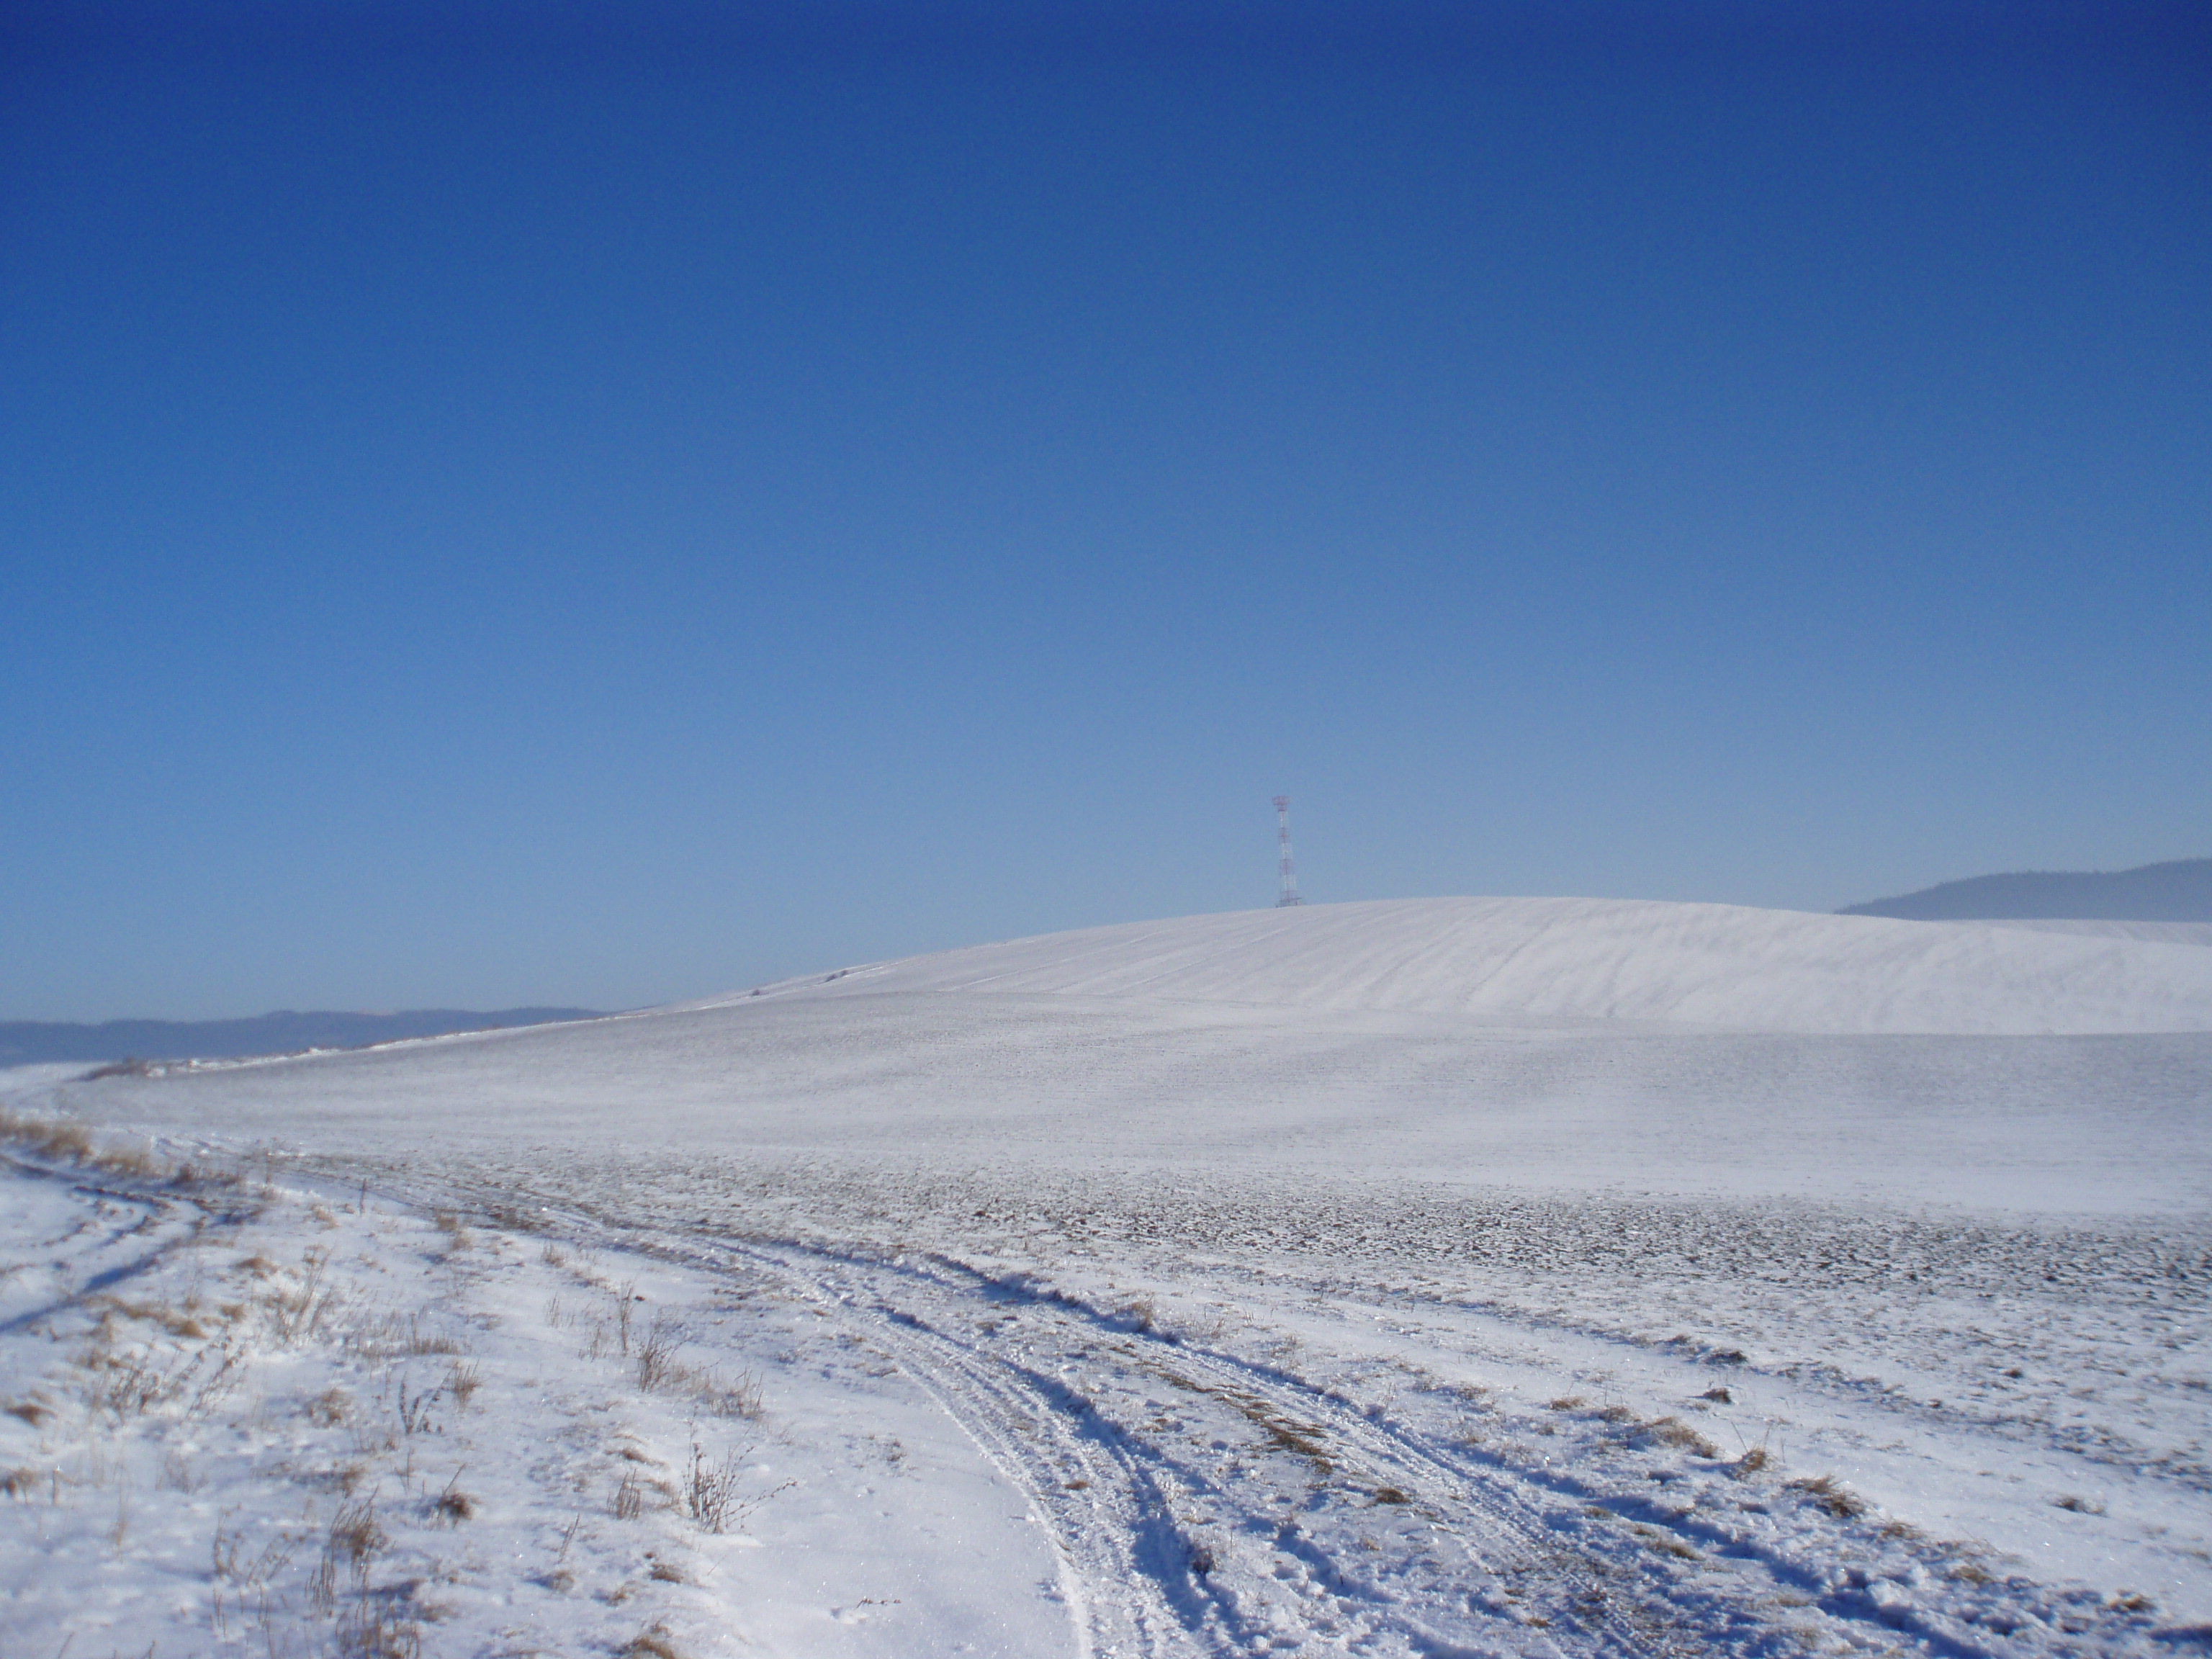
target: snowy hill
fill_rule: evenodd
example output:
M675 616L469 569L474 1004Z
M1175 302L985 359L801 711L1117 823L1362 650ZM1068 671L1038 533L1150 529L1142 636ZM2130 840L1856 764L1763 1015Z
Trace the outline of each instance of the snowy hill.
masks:
M2020 929L2091 937L2139 939L2147 942L2179 944L2202 947L2212 945L2212 921L2198 922L2075 919L2021 919L1994 920L1990 925Z
M2212 1320L2212 949L2091 933L1593 899L1455 899L1317 906L1091 929L839 969L684 1006L577 1023L83 1080L33 1066L0 1078L0 1244L21 1269L0 1285L0 1622L49 1652L169 1650L318 1651L374 1614L396 1650L611 1652L837 1655L1225 1654L1470 1653L1620 1659L1673 1632L1682 1652L1856 1651L2126 1659L2195 1644L2212 1607L2203 1410ZM83 1174L80 1122L145 1138ZM167 1157L217 1173L214 1185L161 1176Z
M1018 994L1449 1015L1480 1020L1633 1020L1753 1031L2021 1034L2212 1030L2212 956L2185 945L1699 904L1590 899L1454 898L1364 902L1211 915L1055 934L925 956L772 987L773 994ZM692 1006L726 1006L740 998L720 998Z
M351 1146L744 1147L1118 1161L1133 1154L1196 1164L1354 1159L1372 1168L1565 1182L1620 1179L1691 1190L1890 1190L2072 1208L2197 1203L2210 1180L2197 1127L2212 1028L2212 951L2194 945L1707 905L1594 900L1462 898L1313 906L1084 930L864 965L659 1011L88 1085L141 1127L342 1142ZM2147 1136L2166 1153L2146 1166Z
M438 1037L367 1050L63 1088L64 1097L143 1128L393 1152L428 1146L508 1157L711 1152L1096 1168L1145 1160L1307 1181L1316 1170L1569 1186L1631 1181L1649 1190L1861 1194L2070 1210L2191 1208L2212 1192L2203 1100L2212 1061L2212 951L2191 945L1705 905L1590 900L1466 898L1316 906L1084 930L846 969L688 1005L566 1025Z

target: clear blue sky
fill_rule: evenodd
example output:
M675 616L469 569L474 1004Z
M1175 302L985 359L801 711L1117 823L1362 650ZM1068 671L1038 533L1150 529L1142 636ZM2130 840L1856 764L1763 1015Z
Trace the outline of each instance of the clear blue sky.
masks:
M2212 34L2202 7L1650 6L12 6L0 22L0 1018L191 1017L308 1006L641 1005L842 963L1030 932L1271 902L1274 793L1287 790L1312 900L1460 893L1613 894L1822 908L1990 870L2113 866L2212 852Z

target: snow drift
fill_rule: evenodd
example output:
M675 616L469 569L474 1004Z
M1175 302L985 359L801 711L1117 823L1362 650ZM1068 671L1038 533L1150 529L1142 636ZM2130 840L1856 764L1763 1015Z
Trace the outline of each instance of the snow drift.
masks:
M1705 904L1574 898L1448 898L1361 902L1210 915L1053 934L918 957L763 988L772 995L1023 994L1455 1016L1489 1024L1536 1020L1657 1022L1741 1031L1992 1035L2212 1030L2212 953L2187 944L2047 933L1992 925L1917 922ZM702 1011L753 1000L739 993L689 1006Z

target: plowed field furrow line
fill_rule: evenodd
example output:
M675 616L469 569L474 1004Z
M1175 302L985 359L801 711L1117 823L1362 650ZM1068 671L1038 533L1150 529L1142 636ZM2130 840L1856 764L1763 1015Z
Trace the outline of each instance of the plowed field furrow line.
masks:
M1493 1466L1436 1448L1419 1436L1356 1412L1332 1395L1261 1365L1152 1338L1139 1344L1100 1310L1020 1291L1031 1312L1124 1336L1121 1354L1131 1369L1188 1389L1246 1401L1285 1419L1321 1419L1340 1463L1351 1447L1370 1487L1405 1479L1441 1494L1430 1510L1481 1576L1505 1566L1523 1586L1522 1600L1573 1652L1656 1655L1766 1651L1813 1620L1891 1648L1901 1638L1928 1652L1963 1659L2001 1659L2028 1650L1930 1611L1880 1607L1830 1595L1805 1606L1803 1571L1735 1537L1702 1564L1704 1584L1656 1582L1630 1563L1652 1553L1642 1540L1660 1528L1590 1508L1598 1495L1573 1480ZM772 1249L787 1267L794 1255L830 1272L892 1278L901 1289L933 1284L945 1295L1009 1295L1006 1283L941 1256L918 1268L911 1257L895 1267L842 1253L785 1243ZM1401 1634L1417 1651L1450 1652L1455 1642L1407 1616L1374 1620ZM1634 1533L1597 1551L1579 1550L1560 1538L1562 1522L1599 1532ZM1334 1555L1328 1571L1364 1601L1389 1598ZM1796 1604L1788 1622L1770 1610L1778 1596ZM1468 1534L1483 1533L1495 1540L1486 1549Z
M1493 1581L1503 1568L1524 1583L1528 1613L1540 1616L1578 1653L1653 1656L1714 1650L1684 1643L1682 1608L1650 1594L1627 1573L1564 1548L1547 1516L1520 1514L1503 1504L1474 1504L1466 1478L1419 1447L1375 1431L1365 1419L1304 1387L1263 1376L1231 1361L1158 1340L1112 1344L1090 1407L1117 1443L1124 1526L1164 1518L1169 1486L1236 1510L1243 1532L1273 1533L1273 1549L1301 1561L1315 1596L1327 1595L1337 1620L1360 1626L1398 1651L1449 1653L1478 1632L1445 1634L1394 1605L1399 1595L1285 1518L1224 1491L1140 1426L1141 1400L1124 1400L1109 1420L1109 1391L1128 1392L1129 1378L1158 1381L1225 1406L1247 1421L1328 1419L1337 1486L1370 1492L1407 1482L1430 1491L1424 1510L1436 1528L1459 1546L1473 1574ZM994 1367L1040 1396L1066 1387L1042 1376L1038 1355L987 1352L932 1327L918 1327L896 1293L933 1285L941 1295L972 1300L979 1286L958 1284L945 1262L933 1273L877 1270L861 1260L793 1245L734 1247L750 1261L768 1261L848 1305L872 1303L902 1360L912 1357L913 1337L924 1329L940 1352L957 1352L965 1376ZM1229 1637L1232 1650L1247 1650L1232 1629L1241 1624L1218 1592L1211 1595L1214 1617L1192 1617L1196 1595L1170 1595L1190 1634ZM1026 1311L1082 1342L1096 1337L1090 1311L1032 1299ZM1498 1613L1476 1620L1487 1639L1522 1641L1534 1632ZM1178 1577L1196 1590L1206 1577L1186 1569ZM1186 1562L1199 1556L1197 1546L1176 1535ZM1434 1585L1441 1599L1463 1597L1462 1589ZM1033 1333L1029 1346L1067 1349L1069 1342L1042 1343Z
M711 1268L765 1271L796 1296L862 1329L926 1389L1030 1503L1063 1562L1063 1590L1085 1653L1122 1656L1250 1653L1286 1620L1313 1619L1318 1650L1441 1658L1472 1652L1607 1656L1766 1655L1791 1650L1819 1626L1850 1649L1972 1659L2116 1651L2096 1642L2021 1644L1927 1608L1887 1608L1826 1595L1808 1606L1802 1572L1742 1539L1705 1534L1691 1569L1657 1561L1654 1537L1679 1528L1612 1513L1579 1481L1443 1446L1278 1369L1141 1332L1108 1311L932 1254L887 1259L804 1243L597 1215L568 1201L560 1209L618 1248ZM1260 1480L1232 1492L1146 1416L1152 1384L1162 1384L1255 1428L1302 1427L1334 1478L1314 1494L1338 1533L1348 1519L1346 1490L1404 1490L1435 1532L1464 1553L1463 1570L1416 1577L1408 1609L1383 1569L1407 1570L1407 1559L1362 1561L1262 1502ZM1179 1516L1216 1510L1213 1529L1241 1540L1267 1534L1275 1571L1229 1581ZM982 1322L1012 1305L1022 1316L1011 1328Z
M1131 1362L1164 1376L1171 1368L1208 1375L1223 1391L1243 1390L1285 1415L1317 1418L1343 1443L1360 1446L1371 1465L1417 1472L1441 1480L1465 1508L1546 1556L1546 1576L1569 1587L1570 1620L1589 1626L1592 1605L1627 1596L1628 1610L1589 1634L1620 1636L1642 1653L1715 1653L1761 1649L1787 1634L1783 1621L1759 1606L1782 1597L1796 1605L1792 1626L1818 1617L1837 1634L1893 1645L1901 1638L1948 1659L1996 1659L2037 1650L1933 1608L1881 1605L1859 1590L1826 1591L1800 1565L1734 1528L1657 1514L1622 1516L1596 1509L1610 1495L1561 1472L1515 1468L1494 1454L1486 1457L1438 1444L1395 1423L1355 1411L1336 1395L1262 1365L1187 1346L1153 1340L1129 1352ZM1563 1548L1557 1532L1566 1518L1644 1540L1663 1532L1705 1556L1717 1579L1706 1586L1650 1581L1611 1558L1651 1559L1651 1551L1617 1537L1602 1553ZM931 1257L948 1290L964 1283L1003 1295L1006 1282L951 1258ZM2061 1643L2062 1652L2103 1651L2094 1639ZM1112 1322L1101 1310L1082 1309L1081 1316L1095 1324ZM1079 1304L1045 1298L1038 1304L1073 1313ZM2126 1633L2114 1631L2108 1639L2131 1647Z

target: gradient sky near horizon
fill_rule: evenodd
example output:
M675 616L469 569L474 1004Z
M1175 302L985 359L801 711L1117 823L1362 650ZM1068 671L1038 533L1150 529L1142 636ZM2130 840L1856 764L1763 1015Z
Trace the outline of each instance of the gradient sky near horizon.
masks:
M640 1006L842 963L1042 931L1272 902L1275 793L1287 791L1310 900L1465 893L1608 894L1822 909L1993 870L2114 867L2212 852L2212 31L2200 6L1586 5L453 4L16 5L0 40L0 1018L198 1018L288 1007Z

